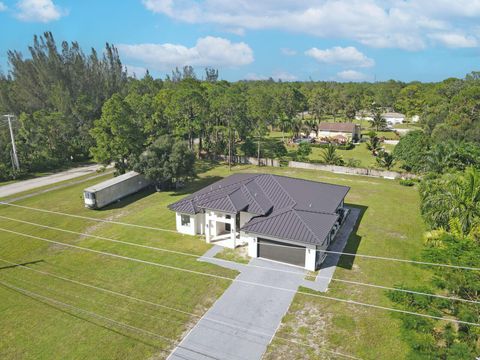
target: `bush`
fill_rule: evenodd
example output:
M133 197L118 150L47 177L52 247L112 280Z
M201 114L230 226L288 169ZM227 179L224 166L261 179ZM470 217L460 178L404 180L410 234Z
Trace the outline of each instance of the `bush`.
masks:
M410 187L415 185L415 181L410 179L401 179L399 182L400 185Z
M309 143L303 142L298 145L297 153L296 154L298 159L305 159L311 154L312 150L311 144Z
M348 144L342 145L332 144L334 145L336 149L343 150L350 150L354 148L355 146L353 143L349 142ZM312 144L313 147L320 148L329 148L327 147L331 144Z
M346 161L345 166L350 167L357 168L355 167L360 167L361 163L361 161L357 159L351 158L347 158Z

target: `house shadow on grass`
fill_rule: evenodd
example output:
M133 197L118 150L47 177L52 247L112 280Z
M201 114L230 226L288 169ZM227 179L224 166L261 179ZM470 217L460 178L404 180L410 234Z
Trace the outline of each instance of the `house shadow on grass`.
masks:
M350 234L346 245L342 253L355 254L357 253L362 237L358 235L358 230L359 226L368 207L356 204L344 204L351 208L355 208L360 210L358 217ZM348 255L342 254L339 260L337 266L346 269L351 270L353 266L355 259L355 255Z

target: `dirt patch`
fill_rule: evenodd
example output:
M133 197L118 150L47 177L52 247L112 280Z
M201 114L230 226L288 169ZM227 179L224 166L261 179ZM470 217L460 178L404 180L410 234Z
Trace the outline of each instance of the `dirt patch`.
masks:
M332 320L333 316L315 302L306 301L302 303L300 308L294 310L290 309L281 324L274 339L263 358L269 360L312 359L334 359L335 357L324 350L330 349L327 340L327 331L332 325Z

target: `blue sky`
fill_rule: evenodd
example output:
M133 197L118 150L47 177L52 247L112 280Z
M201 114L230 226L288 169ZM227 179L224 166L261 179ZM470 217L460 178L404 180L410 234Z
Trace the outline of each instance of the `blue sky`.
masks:
M58 42L77 40L86 51L90 46L100 50L106 42L116 44L129 71L141 76L147 67L155 76L163 76L175 66L193 65L201 76L205 66L219 68L221 78L229 80L273 78L287 80L309 80L368 81L393 79L405 81L436 81L451 77L462 77L468 72L479 69L480 47L480 0L432 1L404 0L212 0L96 0L0 0L0 66L4 72L8 68L6 52L10 49L21 50L25 55L34 35L51 30Z

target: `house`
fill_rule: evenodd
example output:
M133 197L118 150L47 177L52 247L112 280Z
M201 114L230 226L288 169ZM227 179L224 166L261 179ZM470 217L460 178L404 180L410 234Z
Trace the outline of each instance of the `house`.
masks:
M249 255L298 266L314 271L322 262L327 254L317 250L326 250L349 212L344 206L344 199L349 190L349 187L267 174L234 174L202 189L170 205L168 208L176 212L176 226L178 232L191 235L205 235L207 242L233 248L247 243Z
M383 115L388 125L392 125L399 124L403 123L405 120L405 115L400 113L394 112L387 112L383 114Z
M328 138L334 138L340 135L341 136L348 139L350 141L356 142L360 140L361 134L361 128L359 124L353 123L338 123L326 122L322 122L318 124L318 137L316 132L312 132L309 137L316 137L317 139Z

